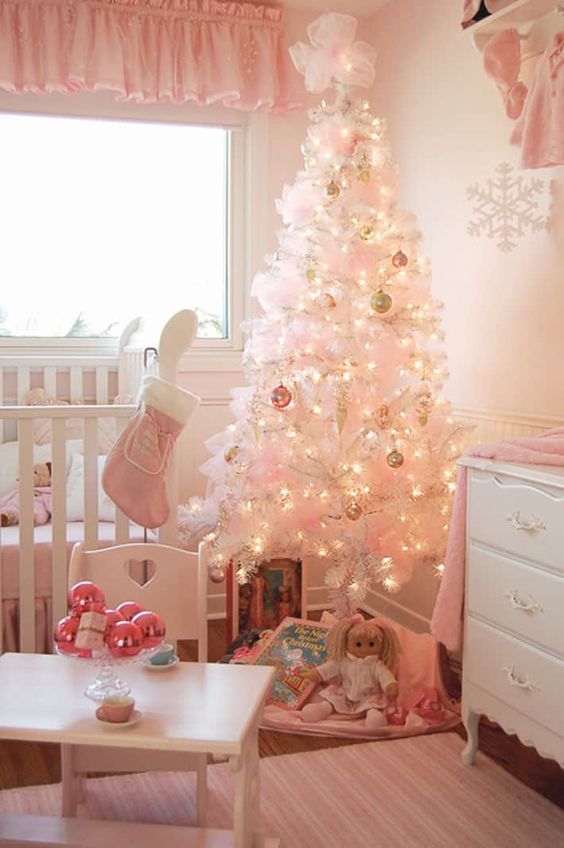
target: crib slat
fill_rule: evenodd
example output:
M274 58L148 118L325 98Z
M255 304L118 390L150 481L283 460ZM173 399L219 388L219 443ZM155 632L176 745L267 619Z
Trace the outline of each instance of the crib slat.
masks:
M43 385L46 392L52 397L57 398L57 370L55 366L49 366L45 365L43 373Z
M129 521L122 511L116 507L116 514L115 537L116 544L124 544L129 542ZM120 418L116 420L116 439L120 436L128 421Z
M66 476L65 419L57 419L51 421L52 431L52 613L53 623L58 621L66 615L67 605L67 536L66 513Z
M115 542L119 545L129 542L129 521L122 511L116 508Z
M19 567L20 589L20 651L25 652L35 652L35 583L34 550L33 483L33 421L21 419L18 426L19 448L19 491L20 507L19 530Z
M4 405L4 368L0 365L0 406ZM5 423L3 418L0 418L0 444L4 442L5 436ZM0 648L1 646L1 630L0 632Z
M83 398L83 368L79 366L71 366L70 371L70 398L71 402L81 402Z
M17 366L16 377L17 386L16 389L16 403L21 403L22 396L30 390L30 380L31 370L30 366L24 365Z
M108 368L105 366L98 366L96 369L96 404L107 404L109 401L109 383Z
M84 419L84 502L85 524L85 544L88 551L98 547L98 452L97 448L98 438L98 420L94 418Z

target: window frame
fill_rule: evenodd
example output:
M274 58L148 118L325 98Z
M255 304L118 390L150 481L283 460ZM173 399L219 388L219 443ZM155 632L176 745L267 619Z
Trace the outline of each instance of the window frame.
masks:
M200 106L190 103L180 105L171 103L143 104L118 101L108 92L84 92L71 96L59 94L42 95L28 94L15 95L0 91L0 112L107 119L219 127L230 131L228 143L228 172L232 178L228 181L227 214L228 267L226 300L228 325L226 339L195 339L191 348L180 361L180 369L190 371L240 370L244 338L240 328L241 322L250 316L250 282L266 251L268 114L264 112L249 112L218 106ZM59 355L69 358L88 355L117 355L118 338L0 337L0 351L13 356L38 355Z

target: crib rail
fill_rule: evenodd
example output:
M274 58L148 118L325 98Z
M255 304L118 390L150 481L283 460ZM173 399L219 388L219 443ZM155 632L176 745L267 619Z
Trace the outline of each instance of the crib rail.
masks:
M119 368L116 356L68 358L57 356L47 357L1 355L0 360L0 405L21 404L24 397L32 389L43 389L51 397L65 403L80 404L106 404L117 395L120 390ZM8 419L0 418L0 443L14 439L14 425L8 423Z
M136 408L132 405L100 405L46 406L0 406L0 419L6 423L14 422L17 432L19 456L19 487L20 512L19 535L19 629L20 651L35 651L35 565L33 499L34 495L33 478L34 453L33 424L38 418L51 420L52 500L52 548L51 569L52 591L52 617L55 622L66 614L68 537L67 532L67 422L69 418L82 420L84 467L83 487L84 495L84 539L87 549L97 548L100 542L98 503L98 423L100 419L114 420L117 437ZM122 544L130 541L129 522L125 515L115 507L115 544ZM0 528L0 598L2 598L2 532ZM2 635L2 607L0 603L0 651Z

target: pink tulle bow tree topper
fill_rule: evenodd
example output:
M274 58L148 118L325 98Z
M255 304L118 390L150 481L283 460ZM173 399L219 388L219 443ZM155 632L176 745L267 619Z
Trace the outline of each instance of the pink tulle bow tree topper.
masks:
M376 52L372 46L362 41L354 42L357 26L357 20L348 14L328 13L317 18L307 29L311 45L300 42L290 48L290 55L297 70L305 76L305 88L312 93L321 93L334 81L350 85L369 87L374 79L374 67Z
M254 280L252 291L263 311L248 322L244 359L248 388L234 390L231 408L236 421L206 443L212 456L202 468L215 486L207 500L192 499L183 516L183 538L212 521L210 565L214 577L222 576L231 560L240 584L250 581L262 561L277 557L314 558L327 564L325 572L337 610L345 614L358 607L372 583L392 592L410 579L414 566L441 572L455 480L455 460L463 448L464 430L453 419L441 393L446 373L439 304L431 298L429 262L419 253L420 236L415 219L398 205L398 173L387 143L384 123L369 113L369 104L354 93L352 86L372 84L375 50L355 38L357 22L350 15L321 15L308 29L311 45L297 44L290 52L310 92L333 86L335 97L310 111L310 123L303 146L304 166L276 204L286 226L280 231L278 248Z

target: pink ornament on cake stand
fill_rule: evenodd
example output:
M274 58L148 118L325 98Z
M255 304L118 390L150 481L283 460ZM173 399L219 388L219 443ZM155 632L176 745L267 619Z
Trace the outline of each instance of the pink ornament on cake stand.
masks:
M131 603L129 613L134 612L134 605L139 611L136 616L138 623L125 619L121 611L109 610L101 611L97 603L94 609L86 602L79 617L75 612L61 620L57 625L54 633L55 649L59 655L97 666L99 670L95 680L86 687L85 695L95 702L101 702L104 698L116 695L128 695L131 691L129 684L118 676L117 669L121 666L143 661L156 651L165 637L166 627L163 620L157 615Z

